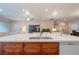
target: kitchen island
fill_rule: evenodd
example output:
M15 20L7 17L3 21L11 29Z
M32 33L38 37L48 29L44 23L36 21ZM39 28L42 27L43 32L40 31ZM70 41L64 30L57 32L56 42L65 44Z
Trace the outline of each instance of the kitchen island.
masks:
M37 37L40 35L37 33L31 33L33 34L29 33L27 34L18 34L10 35L3 37L0 38L0 54L3 55L59 55L59 53L60 47L59 49L60 45L60 42L78 42L79 41L79 37L72 36L64 34L56 33L51 33L53 34L48 33L46 36L42 35L44 37L49 37L49 39L43 38L45 39L40 39L36 38L38 39L31 38L30 40L30 37Z
M2 37L0 37L0 42L78 42L79 41L79 37L75 36L67 35L67 34L53 33L45 33L40 36L40 33L29 33L19 34L21 33L17 34L9 35ZM36 37L49 37L49 38L45 39L47 38L42 39L44 38L39 39L39 38L36 39ZM30 39L31 37L35 37L35 38ZM46 34L47 34L47 35L46 36Z

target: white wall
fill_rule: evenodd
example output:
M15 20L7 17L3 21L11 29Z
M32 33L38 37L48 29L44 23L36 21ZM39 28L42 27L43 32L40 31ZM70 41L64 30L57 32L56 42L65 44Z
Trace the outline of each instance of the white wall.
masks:
M69 29L70 34L71 33L73 29L74 30L78 30L79 28L79 22L72 22L71 24L70 22Z
M9 19L4 18L0 18L0 22L2 22L8 24L9 31L5 32L0 32L0 36L4 36L9 34L8 33L12 32L12 28L11 27L12 21Z

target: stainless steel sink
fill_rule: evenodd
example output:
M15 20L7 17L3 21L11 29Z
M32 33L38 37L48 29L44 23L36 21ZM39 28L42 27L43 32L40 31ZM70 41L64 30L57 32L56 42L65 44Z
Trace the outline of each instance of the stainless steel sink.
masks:
M50 37L30 37L30 39L53 39Z

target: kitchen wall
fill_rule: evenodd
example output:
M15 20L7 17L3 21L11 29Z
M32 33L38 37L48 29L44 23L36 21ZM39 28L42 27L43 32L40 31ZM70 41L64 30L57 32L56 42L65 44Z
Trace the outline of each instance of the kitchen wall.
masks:
M47 28L51 29L52 27L52 22L48 20L35 20L27 22L25 21L15 21L12 23L12 27L13 29L11 30L16 32L20 31L20 29L24 26L26 26L26 29L28 33L28 29L29 25L40 25L40 27L41 29L46 28Z
M72 30L76 30L79 31L79 21L75 22L71 22L69 25L69 33L73 32L72 31Z
M0 37L3 36L8 35L8 32L9 34L12 30L11 26L12 22L13 21L9 19L4 17L0 16L0 25L4 24L3 25L5 24L6 27L8 25L9 30L4 32L0 31ZM2 29L5 30L5 29L6 28Z
M68 26L66 30L65 31L66 34L70 34L72 31L73 30L78 30L79 32L79 19L67 19L68 21ZM63 20L59 20L59 22L57 19L57 22L58 24L62 22L63 22ZM57 26L57 28L58 28L58 27Z
M52 29L54 26L54 21L46 20L33 20L31 21L27 21L29 22L23 21L14 21L12 24L12 30L13 32L17 32L21 30L20 29L24 26L26 26L26 29L28 33L28 29L29 25L40 25L41 30L43 28L47 28ZM69 22L69 24L68 29L64 32L67 34L69 34L73 31L71 30L75 30L79 29L79 21L75 22ZM59 22L58 21L58 23L59 23Z
M20 20L15 21L11 21L11 20L4 17L0 17L0 22L5 22L9 24L9 28L10 28L9 32L14 33L15 32L19 32L23 26L26 26L26 30L28 33L28 29L29 25L40 25L41 30L43 28L47 28L52 29L54 26L54 21L48 20L38 20L24 21L22 20L18 21ZM71 30L75 30L79 29L79 21L72 21L74 22L69 22L69 26L67 31L65 32L68 34L69 34L73 31ZM1 32L0 35L2 34ZM4 32L3 34L5 34ZM59 22L58 21L58 23L59 23Z

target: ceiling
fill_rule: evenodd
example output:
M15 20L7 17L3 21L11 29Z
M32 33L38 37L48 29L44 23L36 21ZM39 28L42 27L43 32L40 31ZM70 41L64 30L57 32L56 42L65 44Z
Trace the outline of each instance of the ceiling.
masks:
M59 19L64 19L65 18L74 20L75 19L76 20L77 19L78 21L79 17L79 4L75 3L0 3L0 15L3 16L10 18L12 18L14 20L19 20L17 19L21 20L27 18L27 15L26 16L25 11L29 11L26 13L30 15L30 17L31 17L37 20L44 20L52 18L58 19L61 20ZM58 15L53 16L53 15L54 11L56 15L57 14Z

